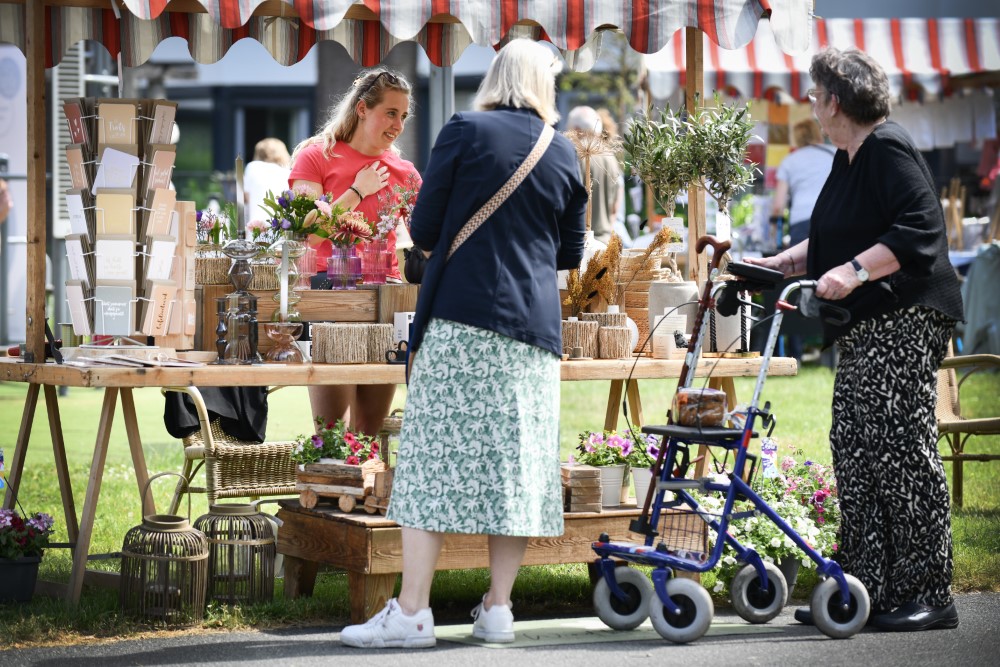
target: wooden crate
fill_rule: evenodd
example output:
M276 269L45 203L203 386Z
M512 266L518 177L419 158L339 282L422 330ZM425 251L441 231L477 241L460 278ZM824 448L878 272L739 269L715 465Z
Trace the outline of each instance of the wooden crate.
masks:
M386 472L387 466L381 460L369 460L359 466L339 463L307 464L304 470L297 473L296 489L299 493L299 503L307 509L315 508L321 499L334 499L341 511L349 513L361 504L364 508L365 499L374 494L376 473ZM384 479L382 485L383 491L385 484Z

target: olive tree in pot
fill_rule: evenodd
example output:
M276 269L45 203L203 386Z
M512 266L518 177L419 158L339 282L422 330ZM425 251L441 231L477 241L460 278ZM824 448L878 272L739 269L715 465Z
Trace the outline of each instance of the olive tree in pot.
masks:
M685 119L667 107L659 112L659 118L655 119L649 115L639 115L630 122L622 137L626 163L648 187L656 204L666 212L667 217L662 224L679 228L683 223L675 214L677 196L688 189L697 176L691 158L689 128ZM688 316L688 333L697 309L697 305L685 305L697 300L697 285L693 282L684 280L677 266L675 252L670 252L667 257L671 271L668 280L655 282L650 285L648 313L650 330L655 330L657 318L669 312Z
M689 158L696 175L695 181L718 203L719 215L729 217L729 205L735 196L753 182L758 170L757 165L746 160L747 147L753 138L754 125L749 113L749 104L723 104L719 96L715 96L713 107L697 107L689 117L687 130ZM733 349L745 350L749 342L746 337L747 327L741 325L742 312L730 317L719 317L713 321L715 334L708 349L714 353ZM728 238L728 233L722 233L722 238Z

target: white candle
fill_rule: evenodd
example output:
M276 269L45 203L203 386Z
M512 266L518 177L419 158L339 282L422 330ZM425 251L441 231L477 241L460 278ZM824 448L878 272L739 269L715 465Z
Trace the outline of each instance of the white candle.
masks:
M283 242L282 247L280 273L280 311L281 321L286 321L288 304L288 277L289 265L288 244Z

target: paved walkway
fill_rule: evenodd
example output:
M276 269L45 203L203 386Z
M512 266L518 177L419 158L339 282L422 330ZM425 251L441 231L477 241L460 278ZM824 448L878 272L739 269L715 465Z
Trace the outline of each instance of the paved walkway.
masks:
M689 645L668 644L648 628L615 634L593 617L519 621L516 626L519 637L514 647L486 646L468 637L471 625L438 626L438 645L434 649L363 651L339 645L339 627L276 630L257 632L213 632L65 647L0 651L0 666L34 665L58 667L111 667L121 665L221 665L245 667L343 665L433 665L437 667L487 667L510 664L567 667L594 663L634 665L811 665L857 667L869 665L913 667L924 665L974 667L998 664L1000 652L1000 592L957 596L961 623L959 629L897 634L867 630L848 640L832 640L792 619L793 606L785 609L780 617L763 626L750 626L726 609L717 612L710 634Z

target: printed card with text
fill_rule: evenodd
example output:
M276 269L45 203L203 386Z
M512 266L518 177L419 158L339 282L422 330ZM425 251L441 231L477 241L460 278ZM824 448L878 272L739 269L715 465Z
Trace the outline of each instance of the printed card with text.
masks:
M135 253L135 242L133 237L129 235L112 235L104 236L98 235L94 248L95 256L95 278L98 283L109 280L123 280L134 281L136 260Z
M137 101L130 99L100 99L97 103L98 125L98 145L117 144L138 144L137 127Z
M95 196L95 211L96 231L98 235L119 234L128 234L135 238L135 198L130 190L101 190Z
M134 282L124 281L99 281L94 290L94 333L100 335L129 336L134 333L134 316L135 286Z

